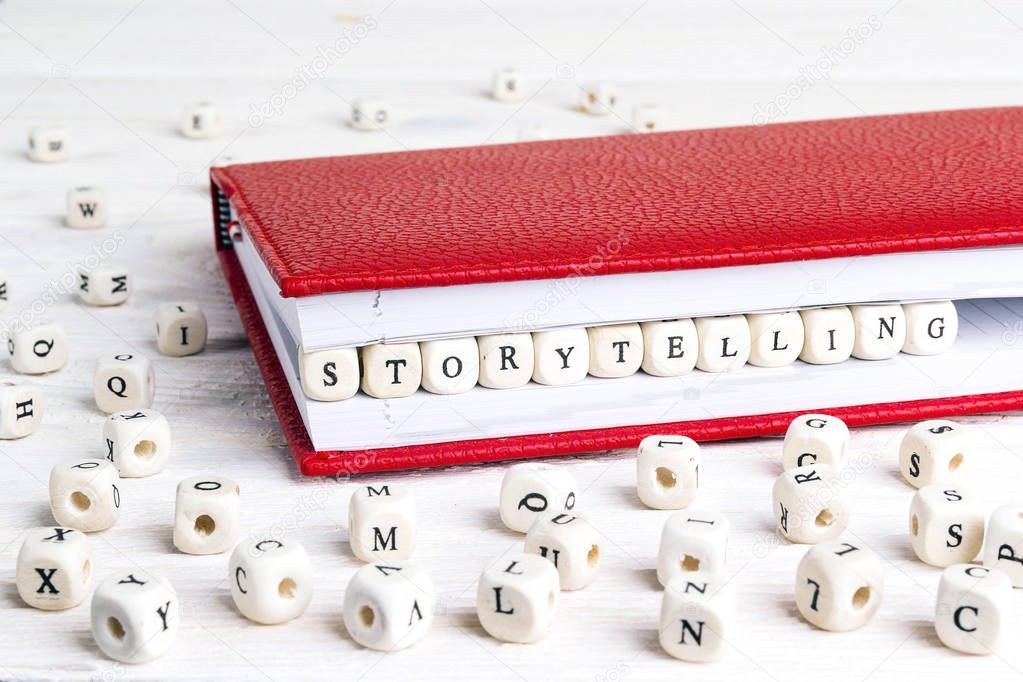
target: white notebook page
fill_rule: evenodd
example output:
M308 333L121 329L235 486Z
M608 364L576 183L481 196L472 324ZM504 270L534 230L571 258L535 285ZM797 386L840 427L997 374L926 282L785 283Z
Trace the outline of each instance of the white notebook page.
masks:
M508 331L519 331L796 308L857 302L1016 297L1023 296L1023 278L1017 274L1023 259L1023 246L903 253L705 269L422 288L351 292L284 299L246 236L236 245L245 270L254 273L293 336L309 350L392 341L420 340Z
M852 360L832 366L814 366L799 362L787 367L772 369L747 366L736 372L719 375L697 371L677 378L652 377L641 372L626 378L604 379L589 377L574 385L554 387L531 383L518 389L495 390L478 387L460 395L438 396L421 390L406 399L380 400L359 393L351 399L333 403L310 401L302 394L297 369L297 346L281 316L277 315L263 286L246 269L246 274L314 445L317 450L349 450L621 426L728 417L1017 390L1023 388L1023 298L958 300L960 335L952 349L942 355L923 357L901 354L887 361Z

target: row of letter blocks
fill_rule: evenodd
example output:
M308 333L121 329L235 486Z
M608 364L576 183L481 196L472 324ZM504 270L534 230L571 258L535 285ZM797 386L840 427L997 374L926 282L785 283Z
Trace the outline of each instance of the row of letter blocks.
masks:
M313 400L334 401L350 398L359 390L375 398L407 397L421 388L436 394L462 394L478 384L488 388L505 389L521 386L531 381L545 385L573 384L588 375L605 378L625 377L640 371L656 376L680 376L697 369L708 372L732 372L749 363L761 367L781 367L800 359L811 364L834 364L853 357L869 360L887 359L901 352L922 355L942 353L950 347L958 334L958 320L954 303L944 302L856 305L796 311L661 321L493 335L302 352L300 359L300 374L304 393Z
M69 353L69 346L67 336L60 324L50 322L43 322L12 331L7 342L12 370L22 374L38 375L58 371L66 365ZM173 356L191 355L200 352L205 346L207 338L207 324L205 316L199 306L192 303L168 303L158 306L156 314L156 327L157 347L162 354ZM120 270L111 270L102 275L104 286L117 290ZM115 357L116 361L124 362L133 359L131 354ZM87 279L87 286L92 287L96 279ZM147 368L140 368L145 375L152 371Z
M27 154L29 159L36 162L48 163L61 162L69 158L70 133L66 128L55 126L35 126L28 131ZM206 138L214 136L220 131L220 114L213 105L207 102L199 102L185 107L180 118L180 130L183 135L190 138Z

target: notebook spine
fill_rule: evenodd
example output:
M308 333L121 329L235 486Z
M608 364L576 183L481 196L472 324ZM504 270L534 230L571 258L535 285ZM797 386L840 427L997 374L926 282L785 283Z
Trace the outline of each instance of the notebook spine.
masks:
M226 195L215 182L211 181L211 194L213 198L213 216L215 231L215 239L218 250L233 248L233 244L230 235L231 209L229 201Z

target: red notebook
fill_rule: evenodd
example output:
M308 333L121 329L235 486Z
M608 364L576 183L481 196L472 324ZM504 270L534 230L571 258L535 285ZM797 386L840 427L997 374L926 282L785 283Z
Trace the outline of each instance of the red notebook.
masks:
M642 308L652 295L608 302L613 315L640 312L633 320L680 317L712 299L715 314L769 308L771 283L798 272L840 264L861 273L856 283L837 284L835 293L812 292L812 303L855 303L860 300L833 300L872 281L891 298L950 298L972 302L978 320L999 306L1006 311L982 335L1013 330L1017 276L1007 267L1023 240L1023 108L999 108L271 162L213 168L211 174L216 244L225 274L288 442L303 474L316 475L388 470L634 447L646 435L668 432L709 440L779 434L799 412L826 411L856 425L1018 409L1023 405L1022 379L991 378L988 384L923 390L912 400L873 400L861 390L854 403L789 408L785 399L766 401L778 409L717 406L704 418L619 424L598 409L580 409L579 423L601 414L599 426L489 437L487 425L469 437L399 444L381 438L352 449L314 448L308 415L324 406L304 406L295 386L294 346L359 345L428 331L432 338L445 335L436 318L452 325L451 334L500 329L501 310L487 310L487 303L535 294L539 287L571 283L585 296L617 299L607 291L650 292L658 283L703 282L705 296L689 295L686 310ZM573 300L552 314L550 327L589 322ZM393 300L394 317L377 325L373 305ZM776 374L764 374L760 392L768 397L781 386ZM514 395L491 398L481 386L476 398L514 405ZM417 301L443 312L416 320ZM328 305L342 312L327 322L315 316ZM928 273L918 291L905 272ZM419 396L425 405L436 405L449 396ZM551 390L521 394L523 400L552 395ZM333 424L346 428L340 402ZM349 430L362 428L354 407ZM741 307L745 287L755 307ZM846 367L843 381L855 382L854 369ZM461 316L449 312L450 301L458 301ZM894 395L878 382L877 395ZM239 239L249 255L240 258Z

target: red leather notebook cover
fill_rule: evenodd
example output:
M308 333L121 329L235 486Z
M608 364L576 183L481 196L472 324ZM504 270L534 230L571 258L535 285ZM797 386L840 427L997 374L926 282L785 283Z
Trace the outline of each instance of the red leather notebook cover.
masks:
M287 383L226 233L232 205L285 297L380 288L413 287L722 266L921 250L950 249L1023 243L1023 108L999 108L719 129L262 163L211 169L215 225L221 261L289 444L303 473L311 475L396 469L580 452L632 446L653 432L680 431L700 441L782 433L795 413L535 435L349 452L314 452ZM1004 393L829 409L851 426L1022 408L1023 390ZM607 243L614 238L625 246L608 255Z

